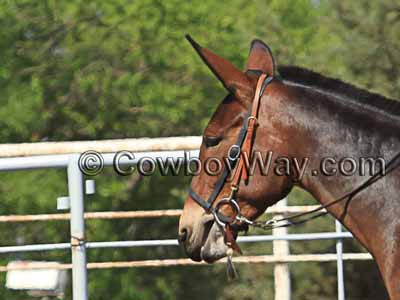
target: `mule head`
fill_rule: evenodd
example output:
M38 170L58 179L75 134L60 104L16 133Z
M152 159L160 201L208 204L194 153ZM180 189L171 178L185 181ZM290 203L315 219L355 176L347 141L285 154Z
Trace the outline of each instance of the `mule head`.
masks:
M189 35L188 40L203 60L228 91L229 93L219 105L204 131L200 150L201 172L191 180L191 188L204 199L208 198L213 191L222 169L227 167L226 160L227 154L231 146L235 143L241 127L247 120L247 114L253 98L260 73L264 73L270 76L275 76L275 63L270 50L267 45L258 40L254 40L251 44L247 65L247 71L243 72L229 62L197 44ZM225 256L227 249L224 240L224 232L214 219L213 215L207 212L189 196L187 196L179 224L179 240L188 256L194 260L212 262ZM240 207L241 214L250 219L254 219L264 212L266 208L284 197L290 188L290 184L287 178L274 176L260 176L260 169L255 169L246 183L241 181L235 198ZM267 128L266 122L260 120L253 149L266 150L269 146L266 136L259 138ZM230 192L229 176L217 197L214 205L227 196ZM231 206L221 206L221 212L227 216L232 216L234 212ZM268 97L272 97L268 91Z

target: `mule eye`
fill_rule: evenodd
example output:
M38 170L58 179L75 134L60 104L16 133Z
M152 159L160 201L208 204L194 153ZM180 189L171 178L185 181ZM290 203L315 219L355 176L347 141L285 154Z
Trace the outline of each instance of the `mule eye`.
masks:
M204 136L205 145L207 148L210 147L217 146L223 138L222 136L212 137Z

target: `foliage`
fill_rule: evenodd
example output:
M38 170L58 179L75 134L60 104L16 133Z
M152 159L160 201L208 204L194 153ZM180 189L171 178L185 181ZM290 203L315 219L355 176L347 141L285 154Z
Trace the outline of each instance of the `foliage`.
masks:
M251 39L259 37L270 45L279 63L302 65L394 97L399 97L400 87L399 64L399 6L393 1L361 1L291 0L252 1L234 0L229 3L207 0L196 2L171 0L61 1L8 0L0 2L0 137L3 142L51 141L152 136L199 135L220 100L226 93L184 39L184 33L191 33L199 42L240 66L244 65ZM89 271L90 293L96 299L242 299L273 298L273 276L271 266L239 266L241 280L227 284L222 266L101 270ZM189 179L182 177L141 177L118 178L110 171L105 171L97 180L98 192L86 200L87 211L180 208ZM55 212L55 198L66 194L64 171L41 171L0 174L0 214L15 214ZM176 219L146 220L90 221L87 225L88 240L108 240L174 238L177 226ZM293 299L336 299L335 268L334 264L300 264L293 268ZM68 223L55 223L0 225L3 234L2 245L57 242L68 241ZM377 274L373 263L346 263L346 286L352 299L383 299L382 287L376 287ZM181 250L169 247L147 249L89 250L89 261L99 261L182 257ZM69 261L69 252L57 252L1 256L2 265L14 258ZM292 243L292 253L334 251L334 243L330 241ZM296 230L333 229L332 220L326 218ZM270 244L246 246L246 253L270 253ZM291 196L291 203L307 203L305 194L297 189ZM21 298L21 294L1 288L0 297L9 300ZM360 250L356 243L346 243L346 250ZM357 277L360 271L375 276ZM374 296L367 295L370 286L374 287ZM0 279L3 283L6 277L2 273ZM65 298L71 298L70 289Z

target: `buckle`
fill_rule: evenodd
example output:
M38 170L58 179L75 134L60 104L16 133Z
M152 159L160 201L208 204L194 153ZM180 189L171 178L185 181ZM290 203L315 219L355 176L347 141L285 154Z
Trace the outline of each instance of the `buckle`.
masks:
M237 185L233 184L232 184L230 188L231 188L231 191L235 192L239 189Z
M234 144L229 148L228 153L228 159L231 161L235 161L239 158L241 153L241 149L239 145Z
M258 119L254 116L249 116L247 119L247 128L249 125L250 120L254 120L255 121L255 125L259 124L258 123Z
M233 199L235 194L238 190L239 189L238 185L232 184L230 188L231 188L231 191L229 195L228 199Z

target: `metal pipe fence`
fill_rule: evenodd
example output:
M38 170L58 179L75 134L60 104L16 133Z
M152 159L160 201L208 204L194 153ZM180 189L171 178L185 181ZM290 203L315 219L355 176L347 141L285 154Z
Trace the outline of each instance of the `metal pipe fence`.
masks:
M146 247L157 246L178 246L176 239L155 240L117 241L89 242L85 240L85 219L98 218L108 219L113 218L156 217L165 216L174 217L179 216L180 210L145 212L125 212L104 212L84 213L84 178L78 164L80 154L60 154L23 157L14 157L0 158L0 171L12 171L51 168L63 168L67 170L68 187L70 210L70 214L61 214L17 216L0 216L0 222L23 222L53 220L70 220L70 242L51 244L44 244L13 246L0 246L0 253L60 250L71 249L71 264L58 264L59 268L72 269L73 300L88 300L88 294L87 269L98 268L125 267L164 266L189 265L203 265L185 259L120 262L86 263L86 250L93 248ZM292 234L281 232L270 235L243 236L238 238L238 243L268 242L285 241L284 247L288 246L289 241L330 239L337 239L336 254L291 255L286 251L272 255L240 257L235 258L235 262L244 263L274 263L283 268L280 284L278 279L276 286L286 286L287 292L279 300L290 300L290 283L281 280L290 280L290 275L287 263L302 261L337 261L338 291L338 300L345 300L343 261L349 259L372 259L368 253L343 253L342 244L342 239L353 238L350 232L342 232L341 224L336 221L336 232ZM176 159L185 157L183 151L158 151L150 152L135 153L135 161L122 161L122 164L129 165L138 161L141 157L160 158L166 160L171 158ZM301 212L311 210L313 206L303 207L289 207L273 207L271 211L275 213ZM113 164L114 153L107 153L103 155L105 167ZM193 150L189 152L191 157L198 156L198 150ZM8 270L6 266L0 266L0 272Z
M352 234L348 232L335 233L329 232L322 233L294 234L266 235L238 236L238 243L245 243L281 241L293 241L316 240L336 239L353 238ZM136 247L174 246L179 246L177 239L163 239L161 240L144 240L122 241L96 242L85 242L85 246L87 249L102 248L113 248ZM0 246L0 253L13 253L22 252L45 251L69 249L72 246L71 243L55 243L51 244L37 244L31 245L9 246Z
M194 266L211 266L204 262L195 262L189 259L183 258L179 258L177 259L156 259L150 260L128 261L96 262L87 263L87 269L100 269L119 268L142 267L149 267ZM330 262L337 261L337 255L333 253L331 254L309 254L287 255L282 256L270 255L244 256L235 257L235 263L244 264L276 263L288 264L286 263L309 262ZM42 263L38 262L33 265L26 266L24 265L14 265L0 266L0 272L5 272L13 270L20 270L51 269L72 269L72 264L66 264L56 263L49 268L49 262ZM343 261L349 260L353 261L360 260L364 261L373 259L369 253L343 253ZM226 264L226 259L222 259L214 263L222 264ZM277 286L281 286L278 282Z

